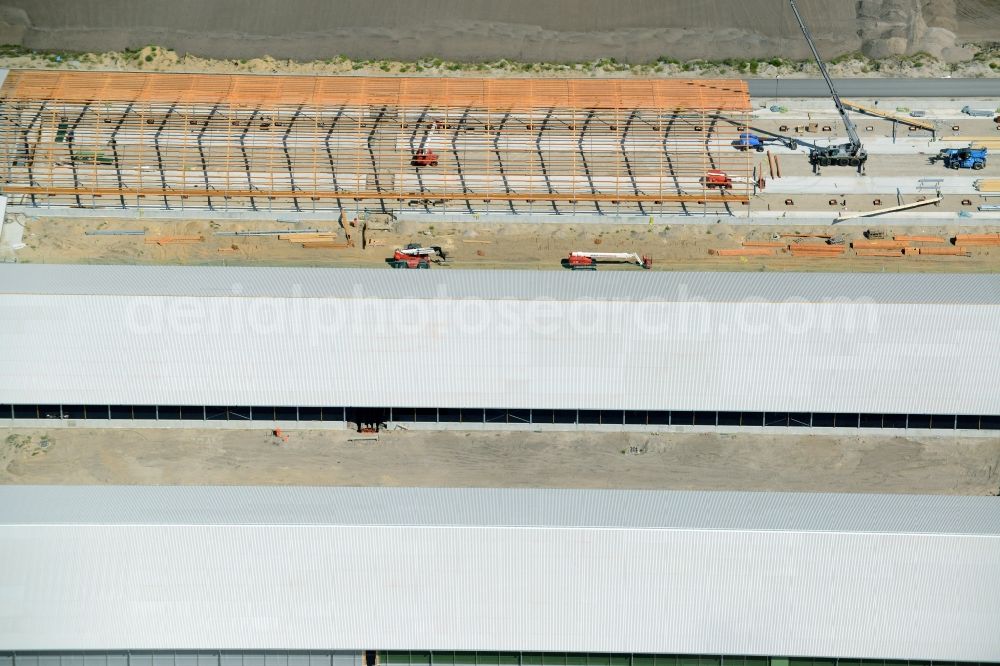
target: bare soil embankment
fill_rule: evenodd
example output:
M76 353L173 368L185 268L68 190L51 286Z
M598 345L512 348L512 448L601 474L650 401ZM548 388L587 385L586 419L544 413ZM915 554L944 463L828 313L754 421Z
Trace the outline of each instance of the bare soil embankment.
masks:
M39 49L99 52L161 44L168 48L208 57L248 59L265 55L302 60L327 59L343 53L353 58L414 60L427 57L476 62L502 58L546 62L586 61L609 56L631 63L648 62L662 56L681 59L772 58L807 58L809 54L787 4L773 0L620 0L557 0L552 2L469 0L410 2L406 0L301 0L292 6L278 0L262 0L251 5L233 0L177 0L167 3L150 0L6 0L0 7L0 36L3 42ZM829 57L860 51L879 57L926 52L952 61L972 57L962 44L971 41L996 41L1000 32L1000 4L993 0L862 0L858 1L800 0L801 7L824 53Z

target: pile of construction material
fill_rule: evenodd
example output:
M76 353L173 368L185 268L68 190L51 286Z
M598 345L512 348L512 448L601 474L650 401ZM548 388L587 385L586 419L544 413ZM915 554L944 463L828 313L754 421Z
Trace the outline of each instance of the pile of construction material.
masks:
M866 257L945 256L970 256L969 247L986 246L1000 246L1000 233L970 234L959 234L951 239L951 246L948 238L938 236L897 234L888 239L883 232L866 232L867 238L851 241L850 246L855 256ZM780 238L792 238L791 243L775 236L773 240L744 240L740 248L714 248L709 250L709 254L722 257L771 256L786 252L794 257L829 258L845 255L847 248L843 238L824 234L782 234Z
M817 234L794 234L797 240L787 245L788 252L794 257L825 258L834 258L844 255L846 248L842 242L833 242L833 237L829 235Z
M985 233L983 234L959 234L954 237L953 242L955 246L963 247L980 246L1000 246L1000 233Z
M771 240L755 240L749 239L742 241L742 248L709 249L709 254L716 256L766 256L775 255L781 252L786 252L794 256L823 257L836 257L844 254L845 246L828 234L812 233L794 234L784 234ZM791 241L781 240L789 237Z
M862 240L851 242L857 256L882 257L888 257L917 256L921 254L930 255L948 255L961 254L952 251L956 248L939 247L947 243L946 239L934 236L895 235L892 239L874 239ZM933 247L923 247L930 243Z
M315 232L313 233L306 233L284 234L278 235L278 239L300 244L304 248L349 248L355 246L350 236L337 232Z

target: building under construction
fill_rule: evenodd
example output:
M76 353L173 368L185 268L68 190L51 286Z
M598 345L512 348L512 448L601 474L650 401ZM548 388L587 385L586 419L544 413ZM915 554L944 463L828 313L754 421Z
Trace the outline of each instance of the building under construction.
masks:
M488 213L578 213L601 214L726 213L748 203L756 181L750 155L731 148L749 119L750 101L746 83L738 80L401 78L166 74L153 73L12 71L0 89L0 182L11 203L38 206L287 211L346 210Z

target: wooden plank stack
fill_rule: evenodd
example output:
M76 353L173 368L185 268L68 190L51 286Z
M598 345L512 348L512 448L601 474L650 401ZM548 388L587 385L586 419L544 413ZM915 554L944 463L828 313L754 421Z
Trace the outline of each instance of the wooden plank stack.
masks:
M960 247L939 247L948 241L944 238L936 236L904 235L896 235L891 239L858 240L851 243L858 257L889 257L893 258L907 256L969 256L969 253ZM938 247L926 247L917 244L934 244Z
M901 250L909 245L908 241L895 239L891 240L859 240L851 242L851 247L856 250ZM862 255L865 256L877 256L875 255Z
M316 232L313 233L282 234L278 236L279 240L287 241L300 244L304 248L346 248L353 247L353 242L349 237L342 241L343 235L337 232Z
M838 257L844 254L845 250L845 246L841 245L834 245L819 243L794 243L787 246L792 256L799 257L819 257L823 258Z
M970 246L1000 246L1000 233L986 233L984 234L959 234L954 237L953 241L955 246L967 247Z
M913 249L917 250L916 254L923 256L970 256L970 254L964 247L923 247L921 248L910 248L906 250L907 254L911 254L910 250Z
M971 256L965 246L1000 246L1000 233L960 234L953 239L955 246L944 246L949 240L941 236L919 235L896 235L892 238L859 239L849 244L856 256L898 258L908 256L926 256L930 257L953 256ZM776 254L780 250L785 251L796 257L830 258L845 255L846 245L820 242L811 242L805 239L815 238L820 240L831 237L823 234L781 234L801 241L791 243L767 240L742 240L742 248L709 249L709 253L715 256L763 256Z
M865 248L861 248L855 250L857 256L868 257L903 257L903 248L893 249Z

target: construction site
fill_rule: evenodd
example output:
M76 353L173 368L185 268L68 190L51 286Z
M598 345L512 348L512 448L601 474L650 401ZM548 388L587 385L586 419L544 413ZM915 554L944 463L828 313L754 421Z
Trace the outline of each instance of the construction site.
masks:
M275 67L265 73L87 71L77 64L0 71L0 587L17 613L0 611L0 666L734 666L866 666L1000 663L1000 523L1000 161L1000 80L885 79L874 89L831 77L819 49L859 21L902 12L872 1L832 11L818 45L793 0L770 30L812 58L819 79L496 75L332 75ZM941 32L948 12L921 10L938 34L914 27L901 47L870 27L856 33L864 49L967 48ZM30 19L50 22L24 39L51 39L61 28L47 6ZM0 6L0 30L33 24L9 7Z
M488 215L492 212L573 214L611 211L659 214L695 207L714 212L747 203L753 187L749 155L717 149L736 140L750 110L744 81L588 81L216 76L101 73L14 72L3 85L4 115L0 129L7 194L32 205L269 211L373 210L383 212L416 209ZM716 183L705 175L717 170L728 175Z
M8 262L43 266L5 267L4 295L63 311L93 299L76 320L99 344L53 365L51 347L75 349L75 335L44 345L16 330L5 344L8 374L24 380L0 399L0 418L31 427L74 424L149 427L206 425L344 428L375 434L391 428L514 428L702 431L853 428L900 435L925 429L994 436L1000 407L988 400L976 406L948 396L975 394L999 362L991 346L977 353L978 365L951 376L970 357L956 348L911 369L894 351L864 362L856 358L800 380L815 387L793 399L778 390L747 400L729 385L637 351L647 341L624 328L613 333L633 340L625 368L588 363L589 376L615 386L615 396L632 395L619 373L659 371L634 398L615 400L540 384L514 392L551 340L537 330L512 330L475 343L460 360L464 329L427 312L459 312L468 298L499 322L508 307L531 313L546 299L586 305L603 318L643 294L631 317L644 310L682 347L690 332L678 317L706 291L715 299L757 303L755 316L796 298L812 313L806 330L771 330L762 340L804 353L817 339L863 348L868 330L848 329L830 337L828 298L878 303L876 331L915 326L928 339L939 334L916 316L947 304L957 329L986 340L995 333L976 310L997 301L1000 242L1000 169L987 159L1000 120L981 110L990 100L919 99L926 110L908 112L905 99L842 99L796 10L831 97L773 99L751 94L748 80L640 78L602 79L244 75L21 70L0 73L0 180L6 208L0 251ZM312 390L245 392L187 386L185 365L158 368L159 391L114 388L146 373L144 357L165 354L180 338L166 334L134 361L113 362L118 346L132 343L112 324L122 316L107 298L168 306L190 299L206 311L269 307L287 364L301 378L323 369ZM390 349L433 362L439 340L454 337L454 346L436 362L495 382L465 384L456 371L442 372L442 391L387 392L395 372L382 344L371 345L365 329L342 331L350 354L323 356L285 330L290 300L310 291L298 283L330 285L315 293L328 301L300 300L309 319L326 320L328 306L363 311L366 298L422 313L406 329L434 331L427 345L418 336L394 341L391 322L376 323ZM192 344L213 357L201 366L212 377L264 342L229 323L215 324ZM761 346L731 360L731 371L746 382L772 361ZM585 355L607 335L569 328L561 345ZM848 369L881 372L886 392L858 392ZM731 310L697 307L724 332L746 326ZM931 367L945 393L911 392L898 401L899 387L922 382ZM659 276L564 278L550 272L656 272ZM242 387L262 386L282 368L242 370ZM487 374L474 358L485 349L505 362ZM566 359L546 369L570 378L580 371ZM71 302L55 305L63 283L75 286ZM705 351L702 363L711 366L727 355ZM399 277L373 277L385 269L403 269ZM430 269L436 277L408 275L410 269Z
M992 119L918 120L848 99L844 106L868 115L851 130L866 141L863 158L801 155L824 134L836 141L837 121L805 99L803 121L773 119L784 114L753 107L745 81L467 79L148 74L32 71L9 73L0 88L0 167L10 213L0 250L23 261L364 266L402 261L392 250L424 245L446 248L452 267L559 268L574 253L659 257L656 269L886 270L904 270L987 271L996 268L995 234L1000 183L986 157L992 137L978 135L963 149L964 132L994 132ZM425 247L411 263L423 267L442 258ZM964 162L970 176L951 176Z

